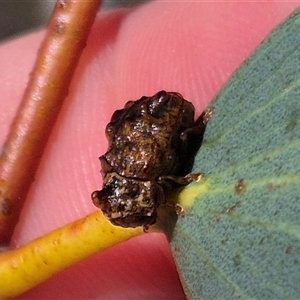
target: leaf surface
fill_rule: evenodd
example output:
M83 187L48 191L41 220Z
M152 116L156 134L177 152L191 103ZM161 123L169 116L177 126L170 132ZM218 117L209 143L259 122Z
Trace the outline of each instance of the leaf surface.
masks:
M185 291L189 299L244 299L248 298L267 299L299 299L300 295L300 10L298 10L270 34L264 42L238 70L211 104L214 114L207 126L203 144L196 157L193 172L205 172L205 177L200 182L189 185L180 195L179 200L185 211L185 216L179 219L175 228L171 245Z

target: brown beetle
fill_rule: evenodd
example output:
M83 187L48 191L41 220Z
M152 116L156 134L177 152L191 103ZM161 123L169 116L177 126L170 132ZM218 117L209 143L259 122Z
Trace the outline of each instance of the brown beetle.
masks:
M112 223L124 227L133 227L142 226L146 228L155 222L157 217L157 209L160 204L166 202L165 194L173 188L188 184L195 177L187 175L191 170L194 161L194 157L202 142L208 116L203 112L195 123L194 118L194 108L193 104L184 99L179 93L161 91L151 97L143 97L136 101L128 101L124 109L116 110L105 130L109 142L108 151L100 157L103 179L103 190L93 192L92 197L94 204L99 207Z

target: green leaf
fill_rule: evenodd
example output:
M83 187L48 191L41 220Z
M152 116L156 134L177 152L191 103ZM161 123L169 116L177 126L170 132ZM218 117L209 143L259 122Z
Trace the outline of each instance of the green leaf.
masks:
M193 172L205 172L204 179L185 188L180 195L179 202L185 210L185 216L178 219L171 244L186 294L189 299L243 299L247 298L266 299L300 299L300 293L300 9L286 21L275 30L233 76L211 105L214 110L214 114L207 127L203 144L196 158Z

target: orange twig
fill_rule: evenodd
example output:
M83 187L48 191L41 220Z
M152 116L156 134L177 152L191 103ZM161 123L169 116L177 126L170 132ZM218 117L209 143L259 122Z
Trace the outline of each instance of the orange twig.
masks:
M84 47L101 0L59 0L52 16L50 23L28 86L26 90L21 104L10 130L10 132L4 145L0 159L0 243L8 243L12 233L30 186L32 182L49 135L63 102L68 92L68 88L81 53Z

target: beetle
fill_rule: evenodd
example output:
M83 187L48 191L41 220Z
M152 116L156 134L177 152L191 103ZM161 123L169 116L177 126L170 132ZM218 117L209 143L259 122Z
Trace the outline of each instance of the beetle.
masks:
M101 163L103 180L103 190L92 192L92 199L95 205L100 208L109 220L115 225L126 227L144 226L145 229L156 222L158 205L166 203L166 193L177 187L186 185L196 178L190 172L193 164L195 155L201 144L208 119L207 112L203 112L198 119L194 121L195 108L192 103L184 99L180 93L161 91L150 97L143 96L140 100L127 102L123 109L115 111L106 128L106 134L108 141L108 151L99 158Z

